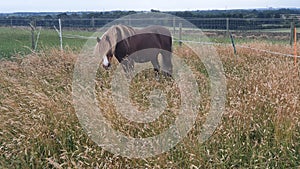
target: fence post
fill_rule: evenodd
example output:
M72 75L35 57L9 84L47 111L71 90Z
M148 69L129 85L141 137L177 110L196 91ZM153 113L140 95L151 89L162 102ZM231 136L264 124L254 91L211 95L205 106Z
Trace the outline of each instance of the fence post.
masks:
M237 53L235 44L234 39L231 33L229 34L230 36L231 41L234 51L234 55L238 54Z
M176 19L177 18L173 17L173 32L174 36L175 34L176 28L175 30L176 24Z
M35 46L34 50L36 51L38 44L39 39L42 26L41 28L40 26L39 31L37 35L36 41L35 42Z
M294 28L294 63L296 67L297 64L297 34L296 25Z
M29 24L31 28L31 43L32 41L31 46L32 50L35 50L35 25L34 21L30 21L32 22L30 23Z
M128 25L131 26L131 16L129 16L128 19Z
M294 42L294 35L295 31L294 33L295 27L295 23L293 22L291 22L290 33L290 45L292 46Z
M60 43L60 47L61 51L63 51L63 47L62 42L63 44L62 39L62 29L61 20L59 17L59 33Z
M91 19L91 25L94 30L95 27L95 20L94 15Z
M227 38L230 34L229 33L229 18L226 18L226 36Z
M182 23L179 23L179 45L182 46Z

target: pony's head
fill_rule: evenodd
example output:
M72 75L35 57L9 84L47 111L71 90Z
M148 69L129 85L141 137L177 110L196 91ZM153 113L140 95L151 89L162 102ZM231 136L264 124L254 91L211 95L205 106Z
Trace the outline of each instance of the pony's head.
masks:
M113 55L113 51L112 47L111 42L110 42L108 37L104 35L101 39L98 36L97 39L97 43L95 51L95 54L100 54L102 57L102 66L106 69L107 69L111 66L111 62Z
M130 27L122 25L116 25L111 27L104 33L104 34L101 38L101 39L97 37L97 44L95 50L95 54L102 56L102 64L105 69L107 69L110 67L112 58L115 53L117 43L124 39L133 35L134 34L134 30Z

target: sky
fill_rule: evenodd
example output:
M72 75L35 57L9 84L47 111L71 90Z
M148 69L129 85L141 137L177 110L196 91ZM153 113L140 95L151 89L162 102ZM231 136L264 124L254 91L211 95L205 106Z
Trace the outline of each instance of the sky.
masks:
M149 11L152 9L163 11L174 11L197 10L209 10L218 9L222 10L231 9L243 9L266 8L300 8L300 0L172 0L106 0L41 0L1 0L0 5L0 13L21 12L62 12L93 11L101 11L124 10Z

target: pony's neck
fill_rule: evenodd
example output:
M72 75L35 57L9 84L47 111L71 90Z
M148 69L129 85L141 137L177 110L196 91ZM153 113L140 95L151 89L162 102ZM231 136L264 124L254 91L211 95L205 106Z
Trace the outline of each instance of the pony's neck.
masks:
M125 58L126 60L127 56L126 57L122 57L118 56L115 55L115 57L118 61L120 64Z

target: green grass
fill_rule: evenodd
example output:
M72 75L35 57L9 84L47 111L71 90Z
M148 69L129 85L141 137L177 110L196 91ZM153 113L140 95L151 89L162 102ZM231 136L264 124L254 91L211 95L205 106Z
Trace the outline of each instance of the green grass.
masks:
M21 29L5 28L1 28L0 31L0 35L1 39L0 44L1 48L0 49L0 58L3 57L9 57L12 55L18 54L23 55L28 53L31 51L27 48L30 48L31 43L30 38L30 34L29 30Z
M4 27L0 27L0 39L1 37L0 46L0 58L9 58L16 55L23 56L32 53L31 44L32 43L31 38L31 32L29 28L18 28ZM60 46L60 42L58 34L54 29L43 29L42 27L38 41L36 50L39 51L47 49L56 48L58 49ZM63 48L68 48L74 51L80 51L80 50L86 42L86 39L74 38L67 38L63 37ZM94 32L85 31L79 30L63 30L63 35L73 35L78 36L90 37ZM35 39L39 31L38 27L35 32Z
M0 27L0 39L1 37L0 46L0 58L9 58L16 55L23 56L32 53L31 44L31 32L29 27ZM88 39L76 38L67 38L67 36L76 36L91 37L95 31L79 30L71 30L63 29L63 48L66 49L67 48L78 53L86 42ZM40 34L37 45L36 51L43 51L54 48L59 49L60 45L59 37L57 33L54 29L46 29L42 28ZM230 44L231 42L229 37L221 36L217 34L209 37L209 38L205 36L200 33L189 33L183 32L182 36L183 40L202 42L208 42L219 43ZM270 43L272 44L277 43L286 44L290 42L287 40L276 40L272 39L272 37L265 39L258 37L254 38L240 37L235 37L235 43L237 44L250 42L255 42L259 41L265 43ZM268 32L285 32L289 30L283 29L281 30L268 30ZM35 39L39 31L38 27L35 32ZM174 40L178 39L178 32L174 36ZM261 30L262 34L265 32ZM175 47L177 43L175 40ZM215 32L210 32L213 34Z

